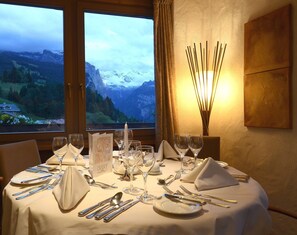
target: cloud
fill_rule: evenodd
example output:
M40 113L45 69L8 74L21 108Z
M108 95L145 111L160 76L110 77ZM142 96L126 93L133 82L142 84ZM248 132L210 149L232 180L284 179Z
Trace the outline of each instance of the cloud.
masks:
M63 50L63 12L62 10L34 7L21 6L5 4L0 4L0 50L23 51L43 51L44 49L55 50Z
M86 60L100 69L116 69L120 72L132 70L149 70L153 71L154 61L153 38L153 21L149 19L89 13L85 13L85 44ZM23 51L42 51L45 49L63 51L63 11L54 9L36 7L20 6L0 3L0 50Z
M110 69L117 69L117 71L125 71L133 69L138 70L149 69L153 70L154 55L153 48L153 20L132 17L116 16L89 13L85 13L85 20L86 60L89 62L94 64L97 68L101 68L105 70ZM95 44L94 42L98 42L96 49L91 46Z

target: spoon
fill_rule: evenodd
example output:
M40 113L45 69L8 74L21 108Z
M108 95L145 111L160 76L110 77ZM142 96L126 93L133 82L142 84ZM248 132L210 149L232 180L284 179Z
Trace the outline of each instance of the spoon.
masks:
M104 189L109 188L117 188L117 186L107 184L100 182L96 182L91 176L84 174L84 177L87 181L89 185L93 185L94 186L98 185L100 187Z
M158 178L158 184L163 185L165 185L167 180L168 180L174 176L172 174L168 176L168 177L164 179Z
M178 171L173 179L171 179L168 183L167 181L166 185L169 185L174 181L181 178L181 171Z
M99 213L107 208L118 205L120 203L123 193L121 192L116 193L112 198L111 196L109 203L110 201L110 203L106 205L92 213L86 216L87 219L91 219L92 218ZM90 208L84 210L88 210L89 209L90 211L94 209L93 208L91 209L90 210L91 206Z

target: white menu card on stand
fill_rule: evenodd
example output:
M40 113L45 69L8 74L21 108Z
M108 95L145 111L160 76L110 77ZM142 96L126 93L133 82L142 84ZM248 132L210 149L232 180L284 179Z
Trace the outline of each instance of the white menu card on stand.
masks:
M89 134L89 152L90 160L89 167L92 177L96 177L105 173L113 171L112 170L113 148L113 134L109 134L103 133L105 134L94 133L96 134Z

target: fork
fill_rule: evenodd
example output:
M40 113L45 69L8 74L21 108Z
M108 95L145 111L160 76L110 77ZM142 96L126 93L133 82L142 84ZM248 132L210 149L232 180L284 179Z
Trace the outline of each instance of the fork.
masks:
M193 193L187 189L182 185L180 185L180 188L185 192L190 195L194 197L200 198L201 200L201 196L199 194ZM208 200L207 203L218 206L226 208L230 208L230 206L228 205L214 202L209 199L205 199L203 200Z
M238 200L226 199L222 198L215 196L214 196L207 194L200 194L194 193L185 188L183 185L180 185L180 188L187 193L190 194L202 197L206 197L219 200L226 202L233 203L235 203L236 205L237 201Z
M61 177L54 179L54 182L45 184L36 189L33 190L22 196L17 197L14 199L18 200L23 199L27 197L35 194L42 191L46 190L50 190L52 189L60 182L61 178Z

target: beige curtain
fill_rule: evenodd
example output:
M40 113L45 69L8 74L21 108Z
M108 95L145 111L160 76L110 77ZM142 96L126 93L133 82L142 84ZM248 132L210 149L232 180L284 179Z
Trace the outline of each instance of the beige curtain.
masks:
M155 79L156 85L156 146L158 146L162 140L167 140L171 144L173 144L173 138L175 125L174 114L174 64L173 27L173 0L154 0L154 27L155 39L154 43L155 49L155 57L156 75Z

